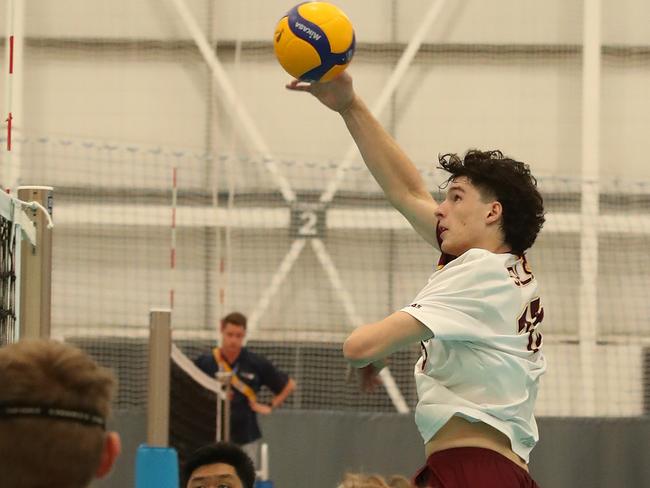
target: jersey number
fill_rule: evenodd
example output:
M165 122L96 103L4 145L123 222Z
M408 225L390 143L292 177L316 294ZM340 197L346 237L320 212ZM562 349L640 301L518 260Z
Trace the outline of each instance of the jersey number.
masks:
M528 342L527 349L534 352L538 351L542 344L542 334L537 330L537 326L541 323L544 317L544 311L539 296L531 301L518 319L518 334L528 334Z

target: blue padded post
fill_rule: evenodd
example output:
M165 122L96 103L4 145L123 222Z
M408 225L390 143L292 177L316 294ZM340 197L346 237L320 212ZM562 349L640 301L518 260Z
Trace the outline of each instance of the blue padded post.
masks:
M172 448L162 447L154 447L143 444L138 447L136 458L136 488L179 488L179 475L178 458L176 450Z

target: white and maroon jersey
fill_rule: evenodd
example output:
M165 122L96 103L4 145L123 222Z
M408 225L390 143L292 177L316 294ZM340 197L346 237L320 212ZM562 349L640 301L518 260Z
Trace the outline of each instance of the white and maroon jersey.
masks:
M523 257L510 254L495 254L483 249L471 249L432 273L427 284L418 294L412 304L402 309L417 319L432 331L434 338L422 343L422 355L415 367L415 376L419 400L415 415L416 423L425 443L453 416L458 415L470 421L480 421L492 426L509 437L514 452L528 462L530 452L539 439L537 425L533 414L540 376L545 372L546 364L541 351L542 339L538 327L543 318L543 309L538 295L537 282Z

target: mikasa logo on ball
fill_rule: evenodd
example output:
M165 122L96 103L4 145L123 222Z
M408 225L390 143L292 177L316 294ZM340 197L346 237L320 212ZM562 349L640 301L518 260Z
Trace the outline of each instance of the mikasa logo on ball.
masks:
M303 24L299 22L295 22L295 28L301 30L307 34L311 39L315 40L319 40L322 36L309 28Z

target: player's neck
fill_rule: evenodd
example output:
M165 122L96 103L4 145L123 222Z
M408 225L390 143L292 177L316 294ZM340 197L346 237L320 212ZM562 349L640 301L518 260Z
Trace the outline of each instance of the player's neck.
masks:
M511 253L511 246L505 242L500 234L496 234L492 233L485 236L475 247L487 250L495 254Z
M234 363L236 361L240 354L242 349L241 348L237 349L227 349L221 348L221 353L230 364Z
M512 250L510 246L504 243L499 244L501 245L496 246L492 252L496 254L511 253L512 253Z
M490 233L487 234L486 249L487 249L496 254L511 253L512 249L509 243L505 242L504 236L502 232L493 228Z

